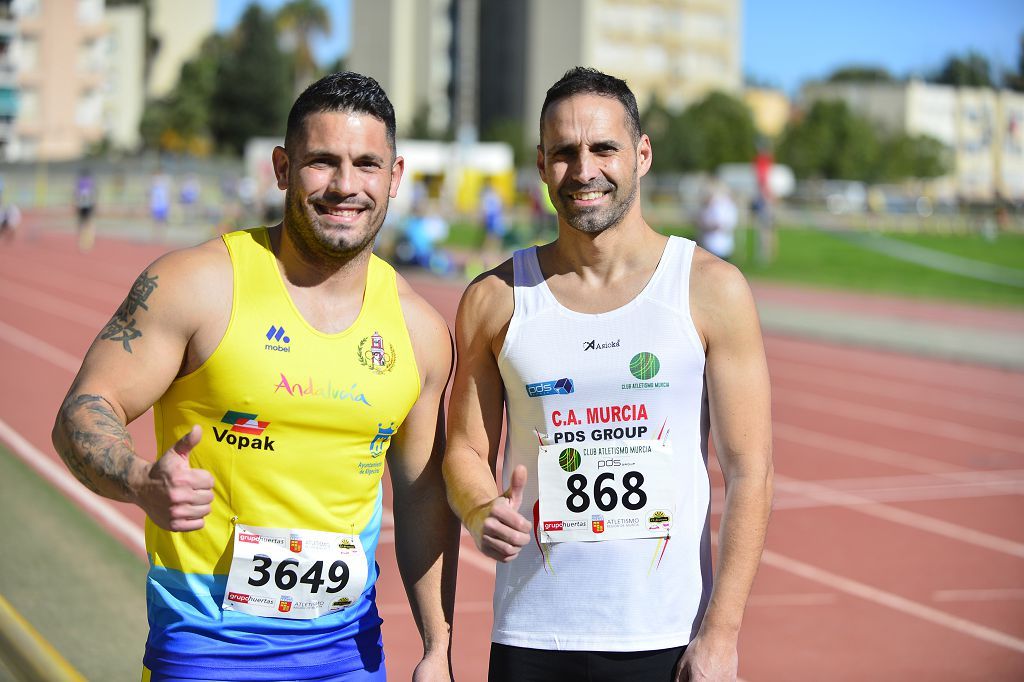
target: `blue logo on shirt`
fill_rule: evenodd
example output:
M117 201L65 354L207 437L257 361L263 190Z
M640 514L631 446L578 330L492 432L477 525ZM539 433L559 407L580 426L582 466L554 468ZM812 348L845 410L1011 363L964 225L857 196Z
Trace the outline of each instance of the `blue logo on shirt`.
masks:
M529 397L540 397L549 395L570 394L574 392L574 384L572 379L568 378L560 378L562 379L528 384L525 387Z
M265 350L272 350L282 352L290 352L289 346L291 339L285 335L285 329L283 327L278 327L271 325L266 334L267 340L272 342L265 345Z

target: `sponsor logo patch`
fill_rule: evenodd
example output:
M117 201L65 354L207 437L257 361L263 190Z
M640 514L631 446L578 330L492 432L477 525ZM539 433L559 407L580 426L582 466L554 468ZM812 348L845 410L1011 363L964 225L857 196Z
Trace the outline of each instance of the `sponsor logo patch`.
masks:
M270 343L265 344L265 349L280 352L290 352L290 343L291 339L287 336L283 326L279 327L272 324L266 333L266 338Z
M574 393L574 383L572 379L568 378L563 378L555 380L540 382L525 385L526 390L529 397L540 397L550 395L561 395Z

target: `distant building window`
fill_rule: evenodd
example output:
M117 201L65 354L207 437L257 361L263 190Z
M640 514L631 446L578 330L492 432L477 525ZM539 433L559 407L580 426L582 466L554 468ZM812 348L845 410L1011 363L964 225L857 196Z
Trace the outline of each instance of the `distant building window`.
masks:
M78 18L81 23L86 24L94 24L102 21L104 13L104 0L78 0Z
M41 0L14 0L11 4L15 15L22 17L37 17L40 13L40 4Z
M18 91L12 88L0 88L0 117L13 117L17 114L18 106Z

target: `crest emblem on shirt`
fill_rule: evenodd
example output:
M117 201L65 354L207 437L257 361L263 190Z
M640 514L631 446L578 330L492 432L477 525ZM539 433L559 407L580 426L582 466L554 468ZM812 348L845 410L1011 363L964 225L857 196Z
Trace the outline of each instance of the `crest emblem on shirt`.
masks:
M385 342L384 338L375 330L372 336L364 337L358 344L358 357L360 364L376 374L382 374L391 371L396 361L395 351L393 345Z

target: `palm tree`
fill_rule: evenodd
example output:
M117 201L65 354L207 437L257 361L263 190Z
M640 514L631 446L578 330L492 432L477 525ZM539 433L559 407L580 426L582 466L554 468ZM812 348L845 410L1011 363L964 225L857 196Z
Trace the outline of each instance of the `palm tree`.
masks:
M291 38L294 44L293 61L294 70L293 74L296 93L301 92L317 73L317 66L312 54L311 41L314 35L330 36L331 30L330 18L326 9L319 0L292 0L278 11L276 18L279 29Z

